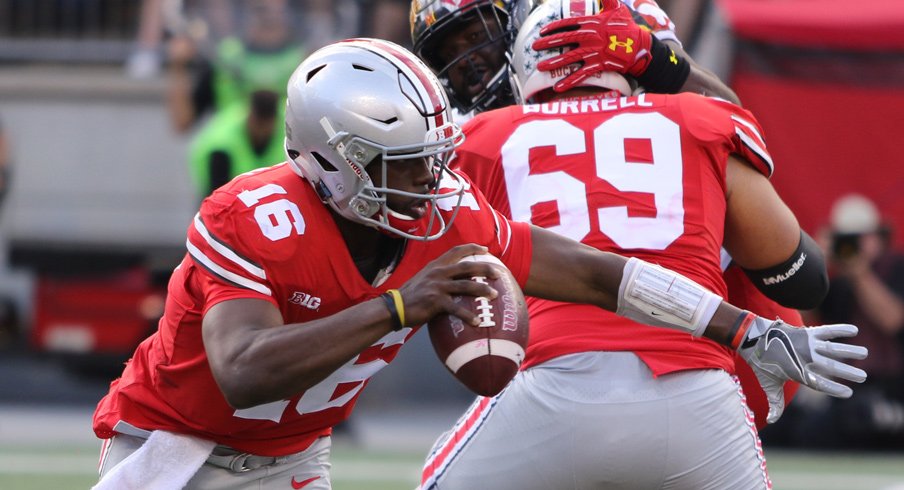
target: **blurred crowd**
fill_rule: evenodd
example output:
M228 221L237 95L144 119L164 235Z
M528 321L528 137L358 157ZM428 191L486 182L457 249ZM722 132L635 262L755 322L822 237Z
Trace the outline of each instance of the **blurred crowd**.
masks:
M168 80L167 105L173 128L180 133L196 132L189 157L190 173L200 198L237 175L252 169L252 165L273 164L283 159L285 87L299 60L325 44L347 37L366 36L389 39L403 45L411 44L408 26L408 2L401 0L251 0L244 1L202 0L175 2L163 0L143 0L136 47L126 62L127 73L135 78L166 76Z
M856 364L867 372L869 377L863 385L858 387L850 399L829 398L807 390L802 390L778 423L761 432L766 443L811 449L904 449L904 255L891 247L892 230L873 201L862 195L852 193L840 197L835 201L826 224L819 236L828 264L831 279L829 293L818 309L806 312L806 323L852 323L859 327L857 342L870 350L870 357Z
M129 77L139 79L166 78L166 105L173 131L192 139L186 160L199 200L241 172L283 161L285 85L300 60L321 46L345 37L366 36L385 38L410 48L409 0L142 0L134 46L123 67ZM825 449L904 449L904 255L892 246L895 231L876 203L859 194L840 195L831 210L827 210L824 229L817 234L829 263L831 290L820 308L806 312L807 324L854 323L861 329L856 343L869 347L870 357L859 365L870 374L850 399L833 399L802 389L780 421L761 432L767 445ZM677 33L695 59L725 80L731 67L731 43L727 28L712 0L658 0L678 27ZM0 210L10 184L12 159L0 119ZM0 297L0 345L14 333L17 316L12 304ZM0 277L6 263L0 256Z

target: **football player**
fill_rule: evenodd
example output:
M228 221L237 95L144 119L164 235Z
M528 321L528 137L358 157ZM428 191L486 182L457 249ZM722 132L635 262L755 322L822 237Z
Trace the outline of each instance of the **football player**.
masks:
M493 209L466 177L446 168L447 157L462 141L461 129L450 121L449 103L438 79L410 52L385 40L359 39L330 44L308 57L295 71L288 86L286 162L240 175L205 199L187 232L187 255L171 276L164 315L156 332L141 344L95 411L93 429L104 442L97 489L113 488L329 489L331 428L348 417L368 379L388 364L421 324L438 314L452 314L475 326L479 317L453 300L455 295L494 296L496 292L470 276L496 276L492 264L459 260L469 255L491 253L505 263L526 294L551 300L592 304L646 322L739 348L751 363L767 362L775 379L803 378L816 389L844 396L850 390L829 378L862 379L864 374L843 363L846 358L865 356L865 350L827 340L856 334L854 325L834 325L802 329L756 317L721 301L721 297L678 274L637 259L604 252L530 224L512 222ZM789 340L790 352L775 348L774 336Z
M456 120L463 121L482 111L514 104L507 68L515 33L523 20L542 0L412 0L410 13L413 51L433 69L446 88L455 111ZM737 95L712 73L698 65L682 50L680 42L674 32L675 26L654 0L621 0L628 6L645 29L652 32L656 43L668 50L666 56L673 53L681 63L675 70L650 70L647 91L689 91L718 96L737 103ZM572 77L564 79L559 88L563 90L574 80L591 75L602 68L589 63ZM571 38L571 42L585 43L589 40Z
M646 85L632 88L636 92L692 92L720 97L738 103L737 95L713 74L695 63L682 49L674 24L654 0L621 0L625 8L615 9L617 0L606 0L595 15L570 17L548 26L542 32L539 47L555 50L555 55L543 61L539 69L548 71L565 70L568 75L559 79L553 90L562 91L601 71L618 71L634 82L638 76ZM453 118L461 123L486 110L511 105L513 101L508 66L514 34L527 16L541 2L537 0L475 0L456 2L440 0L412 0L411 19L414 51L433 69L445 86L453 106ZM743 272L725 253L723 259L729 301L767 318L777 318L794 325L803 325L800 313L784 299L767 290L773 298L767 297ZM748 365L739 359L737 371L759 429L767 425L768 405L765 394ZM784 387L784 404L789 404L800 385L790 380ZM630 37L630 46L623 47L617 43L627 43ZM780 305L775 299L782 300L786 305ZM609 38L615 35L616 44Z
M625 77L610 71L581 79L572 89L559 94L553 90L571 71L552 73L537 69L555 53L532 50L544 27L561 25L553 21L596 14L596 3L549 0L528 16L514 43L512 84L516 97L527 104L481 113L464 126L466 138L451 165L469 175L495 208L513 220L533 223L601 250L637 257L680 272L719 294L725 295L720 248L722 243L749 275L770 285L770 293L800 308L814 307L824 297L827 280L822 254L767 181L774 167L757 122L749 112L727 101L694 94L626 96L634 89ZM427 459L422 476L423 489L569 489L590 488L758 489L772 488L757 431L735 373L734 352L715 343L672 330L638 325L596 307L528 298L532 330L522 372L495 398L479 398L450 431L442 436ZM774 421L784 408L781 382L764 374L773 368L755 360L752 367L769 398L769 421Z

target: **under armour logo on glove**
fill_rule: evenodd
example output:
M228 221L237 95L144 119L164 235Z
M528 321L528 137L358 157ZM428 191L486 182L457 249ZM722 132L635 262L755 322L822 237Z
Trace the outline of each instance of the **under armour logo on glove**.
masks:
M633 52L633 48L634 40L628 37L625 41L618 41L617 35L611 35L610 40L609 49L615 52L619 46L625 49L625 52L629 54Z
M637 76L644 72L652 59L651 49L652 37L648 29L640 26L635 22L629 9L618 0L605 0L603 10L598 15L566 18L549 23L540 30L541 37L533 43L532 48L537 51L549 49L563 49L563 52L542 61L537 65L540 71L553 71L572 64L581 65L572 74L556 83L553 90L561 92L579 85L586 79L603 71L615 71L621 74Z

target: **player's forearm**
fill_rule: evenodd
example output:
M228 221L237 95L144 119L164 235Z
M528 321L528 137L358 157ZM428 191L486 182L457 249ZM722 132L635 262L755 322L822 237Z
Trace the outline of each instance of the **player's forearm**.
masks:
M187 131L191 126L195 119L195 114L191 97L191 76L187 67L180 65L175 65L170 67L168 74L168 87L166 95L166 100L171 122L176 131L181 133Z
M531 263L530 275L524 288L524 294L556 301L596 305L610 311L616 311L618 288L624 266L627 259L619 255L601 251L542 228L534 226L531 233L533 259Z
M625 265L618 291L618 306L616 313L641 323L683 331L697 337L704 336L724 345L734 346L733 331L737 319L741 316L742 310L727 303L719 296L681 274L654 264L635 258L630 258Z
M729 333L742 310L724 302L721 298L680 274L635 258L628 259L620 255L601 251L538 227L532 227L533 256L530 275L524 290L524 294L559 301L595 305L642 323L685 331L696 336L704 336L725 345L730 345Z
M690 72L687 79L681 88L681 92L697 93L702 95L718 97L740 105L740 101L736 93L714 74L698 64L676 43L670 40L662 41L674 50L677 56L681 56L687 60L690 65Z
M212 370L220 388L230 405L239 409L290 398L316 385L392 330L392 318L383 301L378 298L354 306L330 316L301 324L280 325L278 320L268 321L269 326L259 326L253 320L241 320L243 304L232 301L216 304L205 317L205 344ZM220 334L206 323L228 320L232 324ZM230 307L218 310L223 303L235 303ZM255 307L247 302L243 306Z

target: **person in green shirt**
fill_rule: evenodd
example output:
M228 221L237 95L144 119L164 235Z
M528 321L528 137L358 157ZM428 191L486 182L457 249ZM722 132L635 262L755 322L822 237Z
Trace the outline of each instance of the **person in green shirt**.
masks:
M286 86L293 71L306 56L306 52L293 27L294 14L286 0L249 0L242 3L238 13L239 29L206 47L199 45L187 35L176 35L169 41L169 82L167 92L167 105L173 127L180 133L186 133L201 124L206 125L205 115L214 116L236 104L247 104L252 93L258 90L269 90L280 94L284 102Z
M275 164L285 160L284 145L285 130L283 122L285 109L281 95L268 90L258 90L253 92L247 104L238 104L218 112L198 134L191 145L189 158L191 175L200 199L238 175L254 169Z

